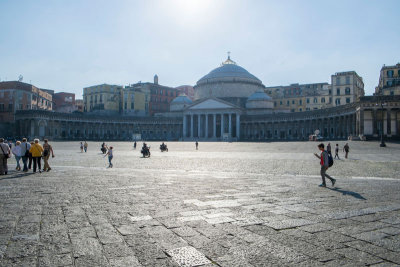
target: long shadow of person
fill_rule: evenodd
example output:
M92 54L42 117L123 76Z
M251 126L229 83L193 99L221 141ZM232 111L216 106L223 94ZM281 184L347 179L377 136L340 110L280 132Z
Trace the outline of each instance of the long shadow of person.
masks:
M327 189L341 193L344 195L349 195L354 197L355 198L363 200L368 200L365 198L360 194L352 191L342 190L342 189L337 187L333 188L331 188L327 187Z
M28 172L19 173L17 172L13 171L7 175L3 175L5 176L0 177L0 180L4 180L13 179L22 178L28 176L33 175L36 173Z

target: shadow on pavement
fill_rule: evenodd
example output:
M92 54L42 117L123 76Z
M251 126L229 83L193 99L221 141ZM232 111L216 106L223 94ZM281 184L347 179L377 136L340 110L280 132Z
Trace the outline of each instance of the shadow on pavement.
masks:
M363 196L358 193L351 191L342 190L342 189L337 187L333 188L328 188L327 186L327 189L334 191L336 191L343 194L344 195L349 195L354 197L355 198L363 200L367 200L367 199L363 197Z
M0 180L14 179L21 178L32 175L36 174L38 173L28 172L19 172L11 171L13 172L6 174L8 175L4 175L0 176Z

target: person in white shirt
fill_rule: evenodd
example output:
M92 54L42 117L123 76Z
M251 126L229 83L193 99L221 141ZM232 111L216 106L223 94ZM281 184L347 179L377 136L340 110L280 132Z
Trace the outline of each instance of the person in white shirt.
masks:
M112 168L113 166L112 162L113 156L113 148L114 147L110 146L106 155L104 156L107 156L108 154L109 166L107 167Z
M10 150L9 146L5 143L3 138L0 138L0 175L3 175L8 173L7 159L8 159L10 154Z
M15 146L12 149L12 153L14 154L16 161L17 165L16 170L20 171L21 169L20 163L21 157L22 156L21 153L21 145L20 147L21 142L19 141L17 141Z

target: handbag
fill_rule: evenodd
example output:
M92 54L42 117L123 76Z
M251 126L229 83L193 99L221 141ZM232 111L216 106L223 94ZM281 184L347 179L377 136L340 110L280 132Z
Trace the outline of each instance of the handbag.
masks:
M10 158L11 157L10 153L6 154L4 151L2 146L1 145L0 143L0 147L4 155L6 155L7 158Z

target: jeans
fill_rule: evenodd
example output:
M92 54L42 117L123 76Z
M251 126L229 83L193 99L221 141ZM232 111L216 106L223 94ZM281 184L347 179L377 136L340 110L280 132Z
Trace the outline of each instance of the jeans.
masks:
M327 167L323 166L321 166L321 171L320 171L322 179L322 183L325 185L326 183L325 178L326 176L329 180L330 179L331 182L335 180L330 176L327 174L326 173Z
M112 167L113 165L111 161L112 161L113 156L109 156L108 158L109 162L109 166Z
M24 166L23 167L23 171L27 171L28 169L27 160L28 162L28 157L22 156L22 161Z
M33 159L31 154L29 154L29 161L28 168L31 169L32 165L32 159Z
M41 157L32 157L33 161L33 172L36 172L36 167L38 167L38 170L41 171Z
M21 156L15 156L17 166L17 170L18 168L20 171L21 168L20 164Z

